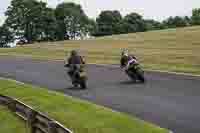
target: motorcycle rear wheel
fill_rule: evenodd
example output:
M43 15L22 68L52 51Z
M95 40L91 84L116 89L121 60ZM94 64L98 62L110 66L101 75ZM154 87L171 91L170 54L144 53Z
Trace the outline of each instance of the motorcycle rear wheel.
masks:
M139 80L143 83L147 82L146 81L145 77L144 76L144 71L140 69L138 69L137 68L136 73L138 80Z
M82 79L81 83L80 81L80 86L82 89L86 89L87 88L87 84L85 79Z

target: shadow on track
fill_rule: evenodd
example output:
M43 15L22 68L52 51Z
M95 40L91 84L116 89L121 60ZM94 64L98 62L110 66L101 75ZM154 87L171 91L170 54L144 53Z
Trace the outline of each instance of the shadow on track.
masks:
M145 83L138 81L134 81L128 80L130 81L122 81L118 83L121 85L128 85L141 84L145 84Z
M70 87L64 88L64 90L68 90L77 91L83 91L88 89L89 88L83 89L79 87L72 87L74 86Z

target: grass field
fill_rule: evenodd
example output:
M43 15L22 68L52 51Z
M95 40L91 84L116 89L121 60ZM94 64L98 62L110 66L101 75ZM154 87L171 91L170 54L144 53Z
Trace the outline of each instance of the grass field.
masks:
M0 106L0 132L3 133L26 133L26 130L24 121L21 120L16 117L15 114L9 111L8 110L8 109L2 106Z
M10 80L0 79L0 94L2 94L14 97L33 107L37 110L42 112L46 112L50 116L63 124L70 129L75 133L167 133L168 131L164 129L158 127L154 125L132 117L122 113L116 112L106 108L99 106L67 96L62 95L64 94L58 93L50 92L46 89L44 89L25 84L18 83ZM4 122L4 119L0 118L0 123ZM17 133L24 133L22 132L14 132ZM0 111L0 116L2 114ZM5 131L1 133L6 133Z
M63 59L65 55L65 51L69 51L72 49L80 49L81 53L84 55L88 62L93 63L106 63L115 64L119 63L120 54L121 48L127 48L137 56L143 64L145 68L151 69L155 69L173 71L180 72L193 73L200 74L200 27L191 27L185 28L156 31L147 32L143 33L129 34L111 36L107 37L99 38L93 40L79 41L70 41L50 43L43 43L9 49L0 49L0 55L7 55L22 56L40 59Z

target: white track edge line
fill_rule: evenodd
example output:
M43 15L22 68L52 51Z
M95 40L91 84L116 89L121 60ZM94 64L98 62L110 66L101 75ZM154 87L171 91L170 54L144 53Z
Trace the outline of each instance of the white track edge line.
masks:
M157 72L171 74L179 75L188 76L196 77L200 77L200 75L196 74L185 73L177 72L173 72L161 70L155 70L145 69L146 71L153 72ZM103 66L108 67L118 68L120 67L116 65L106 64L102 64L88 63L91 65Z

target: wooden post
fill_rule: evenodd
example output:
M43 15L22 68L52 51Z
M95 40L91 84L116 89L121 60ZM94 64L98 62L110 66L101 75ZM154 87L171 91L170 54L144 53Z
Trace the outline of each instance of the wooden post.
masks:
M56 129L57 129L57 125L54 121L50 121L48 125L48 129L49 133L58 133Z
M9 109L13 112L16 112L16 101L13 99L9 99L7 104Z
M27 120L27 128L29 128L30 132L31 133L36 133L36 129L34 125L35 125L36 121L36 118L37 112L33 110L29 110L27 113L27 117L28 115Z

